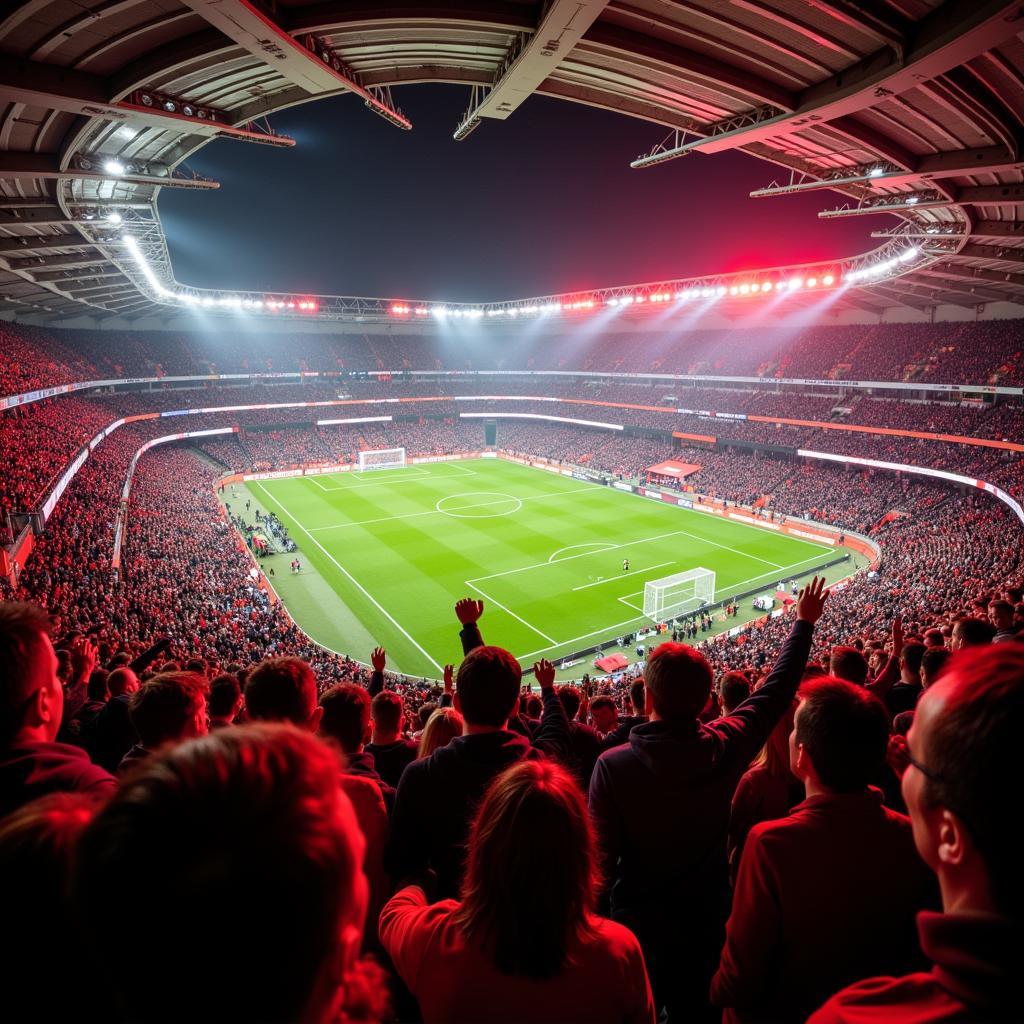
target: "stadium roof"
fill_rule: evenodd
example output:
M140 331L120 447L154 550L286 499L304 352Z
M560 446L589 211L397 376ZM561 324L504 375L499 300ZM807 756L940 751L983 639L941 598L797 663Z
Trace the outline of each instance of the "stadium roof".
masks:
M181 163L212 138L233 137L241 144L291 146L263 119L277 110L323 96L352 92L401 131L411 126L396 104L404 83L438 81L466 84L469 106L452 133L495 131L534 93L604 108L650 122L651 150L644 154L622 153L637 169L670 159L737 148L765 160L765 196L820 188L826 217L887 210L898 217L899 243L918 246L923 256L845 290L837 304L869 309L1024 300L1024 225L1016 219L1024 200L1024 5L1018 0L693 0L409 1L387 5L368 0L309 3L281 0L264 7L242 0L30 0L8 6L0 27L0 308L55 321L81 315L138 317L169 312L122 238L135 237L156 280L174 284L156 203L164 188L216 188L216 183L185 173Z

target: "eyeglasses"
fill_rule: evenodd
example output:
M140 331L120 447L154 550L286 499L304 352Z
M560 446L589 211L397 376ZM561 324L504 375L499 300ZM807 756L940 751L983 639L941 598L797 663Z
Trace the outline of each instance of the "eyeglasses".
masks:
M941 774L933 772L909 753L909 749L905 749L903 755L909 764L915 768L931 781L938 783L943 781Z

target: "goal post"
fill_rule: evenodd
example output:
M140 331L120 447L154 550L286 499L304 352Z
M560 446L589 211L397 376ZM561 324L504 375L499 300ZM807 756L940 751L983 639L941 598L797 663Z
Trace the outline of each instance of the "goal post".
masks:
M715 601L715 571L701 567L692 569L645 583L643 613L645 617L658 621L694 611Z
M358 452L358 471L363 472L373 470L404 467L406 463L406 448L395 448L391 449L371 450L362 450Z

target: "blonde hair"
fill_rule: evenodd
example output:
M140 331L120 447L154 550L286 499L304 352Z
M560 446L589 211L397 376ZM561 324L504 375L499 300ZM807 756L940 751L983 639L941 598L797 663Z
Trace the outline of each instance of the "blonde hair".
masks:
M436 709L431 715L421 735L418 752L418 758L422 759L427 757L435 750L448 744L453 738L462 735L464 722L461 714L453 707Z

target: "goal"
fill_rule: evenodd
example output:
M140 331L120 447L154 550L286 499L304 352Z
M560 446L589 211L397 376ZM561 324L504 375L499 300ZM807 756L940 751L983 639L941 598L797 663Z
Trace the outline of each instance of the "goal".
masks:
M682 614L687 614L715 601L715 571L699 567L645 583L643 612L644 616L655 621L661 621Z
M358 452L358 468L360 472L372 470L402 467L406 465L406 448L395 448L393 449L371 450L362 450Z

